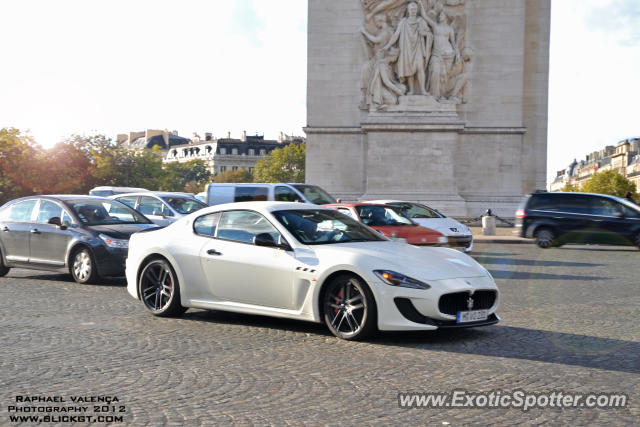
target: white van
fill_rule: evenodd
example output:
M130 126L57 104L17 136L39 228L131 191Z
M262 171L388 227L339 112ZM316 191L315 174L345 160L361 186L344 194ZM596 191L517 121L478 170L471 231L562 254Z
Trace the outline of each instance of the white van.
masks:
M305 184L287 183L279 183L273 184L269 183L261 184L256 183L238 184L223 184L213 183L206 186L206 203L210 206L227 203L251 201L273 201L296 202L310 203L319 205L337 203L336 199L321 188L317 186Z

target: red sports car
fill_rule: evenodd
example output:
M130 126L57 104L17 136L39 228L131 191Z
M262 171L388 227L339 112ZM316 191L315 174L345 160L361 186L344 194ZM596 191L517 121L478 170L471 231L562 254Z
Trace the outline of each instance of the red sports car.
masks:
M406 240L408 244L423 246L445 245L449 239L441 233L425 227L420 226L407 217L403 216L400 210L394 207L388 205L384 205L361 203L340 203L336 204L324 205L335 209L380 232L384 235L391 238L401 238Z

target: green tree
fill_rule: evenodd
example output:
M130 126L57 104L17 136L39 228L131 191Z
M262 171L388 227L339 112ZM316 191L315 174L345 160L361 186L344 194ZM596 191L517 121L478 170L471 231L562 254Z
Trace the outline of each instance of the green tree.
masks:
M568 183L559 191L564 192L579 192L579 189L575 186L569 183Z
M181 191L193 192L194 189L202 188L212 180L212 175L205 161L201 159L196 159L181 163L175 162L164 165L164 174L160 188L165 191Z
M250 183L254 181L254 178L251 172L241 169L234 171L228 171L222 172L216 175L213 180L216 183Z
M305 168L306 148L305 144L299 143L292 143L282 148L275 149L262 160L258 161L255 170L255 181L267 183L270 182L298 182L303 183L305 179Z
M601 172L597 172L587 181L582 189L582 192L591 193L606 194L620 197L624 197L629 192L635 195L637 191L635 184L628 180L625 176L614 170L609 170Z

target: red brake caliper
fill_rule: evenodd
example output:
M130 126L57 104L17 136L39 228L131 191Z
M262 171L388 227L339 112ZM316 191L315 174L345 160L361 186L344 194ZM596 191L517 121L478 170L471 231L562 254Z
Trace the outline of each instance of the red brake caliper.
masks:
M341 299L343 298L342 294L342 290L341 289L337 295L337 297ZM339 309L335 308L334 309L334 314L337 315L339 311Z

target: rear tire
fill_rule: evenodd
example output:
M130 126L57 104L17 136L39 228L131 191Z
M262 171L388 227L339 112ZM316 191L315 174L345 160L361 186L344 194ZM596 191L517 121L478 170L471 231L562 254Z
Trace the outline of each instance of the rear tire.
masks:
M176 274L169 262L164 259L158 258L148 261L143 268L138 281L138 291L141 299L147 308L153 315L161 317L166 317L179 316L188 310L181 305L180 300L180 289Z
M543 249L547 249L555 245L556 245L555 239L556 239L555 233L551 229L547 228L542 228L538 230L537 229L535 235L536 243L539 247Z
M80 284L89 284L94 282L99 278L95 261L89 249L85 248L81 248L73 253L71 257L70 272L75 281Z
M362 280L354 275L346 274L335 277L329 284L323 294L322 304L325 324L336 337L347 340L360 340L371 336L377 332L377 309L372 292Z
M5 266L3 259L3 256L1 251L0 254L0 277L4 277L10 270L10 268Z

